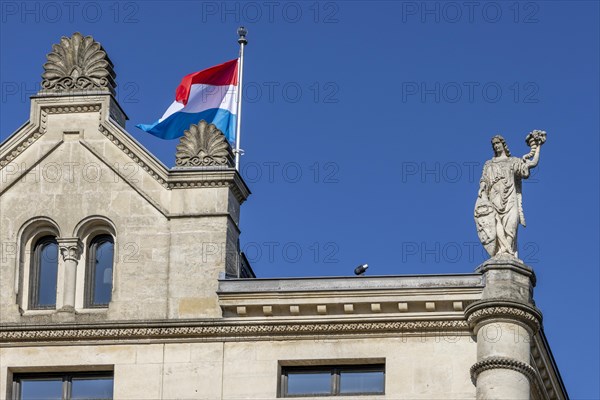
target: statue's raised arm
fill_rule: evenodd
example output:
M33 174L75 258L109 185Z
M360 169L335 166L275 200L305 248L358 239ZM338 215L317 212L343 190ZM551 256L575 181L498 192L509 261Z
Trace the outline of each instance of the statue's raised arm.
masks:
M546 140L546 132L535 130L527 135L526 140L527 145L531 148L530 152L521 158L512 157L504 138L499 135L492 137L492 143L494 157L486 162L484 166L477 198L474 215L479 237L484 247L491 257L496 258L501 257L518 258L517 251L517 230L519 223L525 227L525 221L522 207L521 188L522 179L528 179L530 169L536 167L539 161L540 149Z

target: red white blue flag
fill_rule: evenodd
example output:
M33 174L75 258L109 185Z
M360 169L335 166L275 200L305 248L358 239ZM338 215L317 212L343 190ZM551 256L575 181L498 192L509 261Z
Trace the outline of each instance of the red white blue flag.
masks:
M225 135L230 142L235 142L236 122L236 112L238 89L238 60L235 59L213 67L197 72L185 76L176 90L175 100L160 119L152 124L138 124L137 127L155 136L165 139L174 139L183 135L184 131L188 129L191 124L195 124L202 120L215 124Z

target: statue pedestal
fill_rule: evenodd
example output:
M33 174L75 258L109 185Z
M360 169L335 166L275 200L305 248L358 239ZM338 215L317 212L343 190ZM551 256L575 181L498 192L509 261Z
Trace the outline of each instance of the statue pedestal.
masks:
M465 310L465 315L477 341L477 361L471 368L471 376L476 388L476 398L489 400L530 399L530 382L536 372L530 364L530 340L539 330L542 318L541 312L533 305L533 288L535 284L535 275L532 269L515 258L495 258L482 263L476 270L484 275L485 284L482 299L469 305Z

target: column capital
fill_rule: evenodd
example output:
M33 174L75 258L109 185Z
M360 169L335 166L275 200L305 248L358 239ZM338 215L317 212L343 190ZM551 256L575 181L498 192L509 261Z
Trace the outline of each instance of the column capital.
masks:
M534 336L539 331L542 320L542 313L538 308L532 305L503 299L493 299L491 298L474 302L468 305L465 309L464 313L470 327L476 335L482 325L498 321L506 321L518 323L529 328Z
M57 238L59 249L64 261L78 261L83 251L83 244L79 238Z

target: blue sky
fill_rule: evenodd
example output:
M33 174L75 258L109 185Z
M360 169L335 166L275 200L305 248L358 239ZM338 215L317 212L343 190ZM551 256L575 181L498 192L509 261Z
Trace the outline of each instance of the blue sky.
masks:
M236 28L243 24L248 28L242 137L242 173L253 193L242 209L241 244L259 277L350 275L357 264L370 263L370 275L456 273L471 273L485 258L473 223L473 208L483 162L492 156L490 137L502 133L515 156L529 152L523 138L534 128L548 131L539 166L522 190L528 227L519 231L520 257L535 269L537 275L536 302L544 314L544 328L572 399L599 399L599 131L599 3L594 1L469 2L175 2L25 2L1 1L1 91L0 139L4 140L29 118L28 96L38 91L45 56L60 37L78 31L101 42L116 66L119 102L129 116L128 131L167 165L173 167L176 141L161 141L135 128L135 124L155 122L173 100L175 88L184 75L237 57Z

